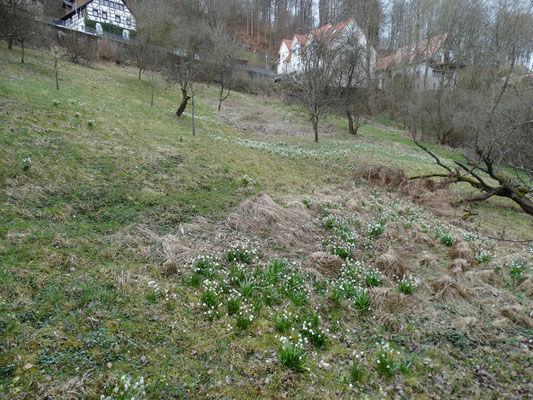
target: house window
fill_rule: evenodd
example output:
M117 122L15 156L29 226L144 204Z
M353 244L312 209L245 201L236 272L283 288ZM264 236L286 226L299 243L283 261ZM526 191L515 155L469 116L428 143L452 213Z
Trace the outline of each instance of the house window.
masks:
M433 70L433 77L438 78L442 77L441 76L441 72L437 70Z
M109 6L109 0L101 0L99 1L100 5Z
M131 18L127 18L126 21L128 27L131 26Z
M115 21L116 23L120 23L121 21L121 17L119 15L115 15Z
M107 13L106 11L102 11L102 19L107 20Z
M93 16L98 18L99 16L99 10L97 9L93 9Z

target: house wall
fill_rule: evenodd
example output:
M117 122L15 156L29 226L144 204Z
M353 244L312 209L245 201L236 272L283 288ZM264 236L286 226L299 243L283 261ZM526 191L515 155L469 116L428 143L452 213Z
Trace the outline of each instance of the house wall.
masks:
M121 0L112 1L106 0L93 0L84 7L78 10L69 18L65 20L65 27L76 30L83 31L85 28L85 14L89 20L101 23L110 23L112 24L128 30L136 30L136 22L134 17L129 10Z
M285 43L282 43L281 48L280 46L280 51L279 56L280 54L280 60L277 66L277 71L278 75L282 75L287 73L287 64L283 61L289 56L290 52Z
M136 30L136 23L135 19L122 0L111 1L107 0L94 0L87 5L87 15L88 19L101 23L110 23L112 24L128 30Z

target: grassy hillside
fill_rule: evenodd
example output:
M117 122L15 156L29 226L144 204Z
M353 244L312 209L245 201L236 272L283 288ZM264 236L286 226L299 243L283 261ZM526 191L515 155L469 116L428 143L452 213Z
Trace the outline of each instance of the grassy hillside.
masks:
M128 68L96 64L88 67L65 64L60 68L61 89L56 92L51 60L45 54L29 50L25 65L18 64L18 54L0 47L0 398L138 398L143 389L147 398L429 398L452 398L529 397L531 371L530 273L531 247L476 240L476 224L484 235L510 225L506 232L524 240L531 231L531 222L505 201L495 201L473 207L474 221L462 222L462 210L453 209L436 195L463 196L467 188L429 192L419 185L406 192L388 182L379 188L355 176L368 166L388 165L414 173L434 169L433 161L399 134L379 125L366 125L357 139L345 136L342 120L325 120L322 144L314 145L306 123L296 110L267 100L234 93L219 116L214 111L215 88L205 88L198 101L198 136L190 136L190 116L174 117L180 91L159 80L154 107L150 107L150 84ZM258 114L284 123L287 132L274 135L256 129ZM472 272L468 278L446 273L455 259L466 259L461 272ZM436 218L428 201L441 202L448 218ZM123 376L135 383L143 377L144 389L124 388ZM448 246L463 246L464 258L450 255ZM434 148L442 156L459 157L448 149Z

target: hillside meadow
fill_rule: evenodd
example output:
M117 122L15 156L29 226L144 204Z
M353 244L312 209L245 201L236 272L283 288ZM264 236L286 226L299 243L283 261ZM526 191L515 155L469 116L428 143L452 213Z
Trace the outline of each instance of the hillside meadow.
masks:
M151 88L148 76L139 81L136 70L112 64L79 65L60 63L60 91L56 91L52 59L43 51L27 50L26 64L18 64L19 53L0 46L0 398L99 399L288 398L415 398L531 398L532 300L532 243L491 240L502 233L516 240L532 240L532 221L509 202L497 199L463 208L451 204L471 193L467 187L409 181L408 176L439 170L434 161L410 142L409 135L380 120L368 121L356 138L347 135L344 121L330 116L321 126L321 143L312 143L311 127L297 107L285 105L275 98L233 93L216 114L216 88L205 86L197 98L197 136L192 137L190 113L176 119L174 114L181 92L158 75L154 107L150 107ZM451 148L430 147L449 162L462 156Z

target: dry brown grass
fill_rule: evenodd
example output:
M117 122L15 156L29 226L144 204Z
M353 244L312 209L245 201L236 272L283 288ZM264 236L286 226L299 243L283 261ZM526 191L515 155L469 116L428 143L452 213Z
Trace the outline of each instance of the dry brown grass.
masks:
M475 317L463 317L458 319L457 319L453 325L455 329L464 334L467 338L476 343L482 344L486 344L490 340L495 338L495 335L488 329L489 328Z
M400 279L406 274L406 269L402 259L398 255L392 247L387 251L376 258L375 266L385 275L391 279Z
M452 303L457 302L461 300L467 299L469 296L466 291L458 281L453 278L449 276L444 276L439 279L432 282L431 285L436 298L443 301Z
M316 249L317 245L320 241L321 234L321 230L312 223L310 214L307 210L300 207L285 208L273 201L271 197L265 194L261 194L256 197L245 201L235 213L230 214L227 220L229 226L236 231L250 235L265 236L273 239L287 249L301 253L308 254Z
M533 327L533 321L527 314L523 306L516 305L514 306L505 307L500 310L500 314L515 324L523 327L529 329Z
M340 257L324 252L313 252L309 257L307 265L306 265L308 269L314 270L325 276L338 276L342 266L343 261Z
M523 281L518 287L518 290L522 291L528 297L533 297L533 278L529 277Z
M458 240L453 243L452 249L449 250L448 255L452 260L461 259L470 265L472 265L475 261L475 255L474 251L469 244L463 241Z
M401 331L405 328L405 319L402 315L408 310L412 301L412 297L398 292L391 288L387 287L377 287L371 289L370 293L372 301L371 306L373 314L378 322L386 327L386 328L396 332Z

